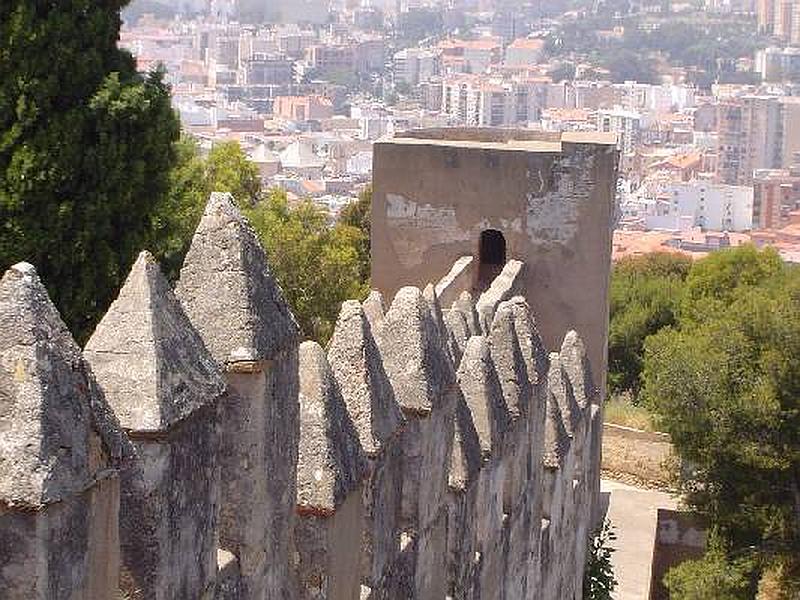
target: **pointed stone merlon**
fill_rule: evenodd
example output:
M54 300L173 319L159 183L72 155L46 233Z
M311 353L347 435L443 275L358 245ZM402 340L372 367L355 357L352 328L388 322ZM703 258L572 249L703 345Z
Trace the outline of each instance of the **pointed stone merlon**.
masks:
M386 311L383 297L381 293L375 290L372 290L362 304L365 315L374 331L377 331L383 321Z
M453 367L448 357L444 341L440 336L429 305L418 288L404 287L397 293L380 329L379 345L386 371L394 388L398 402L406 413L429 414L433 407L442 401L447 387L454 383Z
M415 581L416 592L421 597L442 597L444 581L442 574L446 567L444 560L446 550L445 503L454 431L454 412L456 401L455 373L443 339L438 333L431 309L418 288L406 287L398 291L380 329L379 346L386 370L408 423L403 432L403 494L402 515L405 526L418 532Z
M118 586L119 556L118 518L119 510L119 481L111 463L120 450L98 425L109 420L101 413L105 403L79 350L48 296L33 266L22 262L10 268L0 280L0 390L0 572L0 595L11 600L42 598L68 598L78 600L116 597Z
M492 282L489 288L481 295L476 304L476 308L482 330L488 334L494 315L500 303L522 291L522 283L524 275L525 264L517 260L509 260L501 272Z
M548 376L548 388L542 461L545 471L544 483L543 514L544 518L550 521L550 534L551 542L557 542L561 523L561 507L564 503L566 494L572 483L572 442L570 434L565 425L569 420L562 412L562 404L559 400L563 385L563 372L557 354L551 354L551 364Z
M398 559L400 533L399 515L400 510L402 478L400 433L405 421L380 356L370 323L361 305L356 301L348 301L343 304L328 350L328 360L361 444L369 460L369 477L365 484L367 491L364 495L366 527L364 542L364 575L371 585L378 585L393 562Z
M576 331L568 331L562 344L560 354L560 361L576 403L580 410L581 422L581 435L577 445L578 459L576 478L580 480L582 496L580 499L587 514L580 515L582 520L589 519L599 499L599 490L597 484L600 474L600 458L599 443L602 425L600 421L600 396L595 384L590 363L583 340ZM579 548L582 553L586 546Z
M582 410L593 404L599 404L599 392L594 382L592 371L584 342L577 332L571 330L566 335L561 346L560 355L562 366L566 373L568 379L571 383L576 401Z
M430 283L423 289L423 297L430 308L431 312L431 316L436 326L436 331L444 346L450 360L455 366L460 361L462 353L460 347L446 325L444 315L440 301L434 286Z
M523 597L538 589L540 584L541 531L539 525L542 514L544 469L542 462L548 383L549 360L535 320L527 301L522 296L515 296L499 304L496 320L503 320L500 315L510 314L530 387L530 397L528 405L517 425L517 446L527 453L526 486L519 488L519 495L509 516L510 527L506 578L509 583L505 592L512 597ZM518 584L524 580L526 592Z
M568 351L562 355L554 353L550 354L550 371L548 375L548 400L545 426L544 479L544 515L549 522L547 546L540 551L549 557L541 566L541 587L550 598L566 589L571 595L575 585L566 579L567 573L582 574L585 552L595 496L591 487L592 479L599 475L586 467L587 453L585 448L590 447L592 405L583 410L575 396L574 389L575 383L564 364L570 353L580 349L576 336L569 336L562 348ZM582 382L587 373L580 373Z
M301 421L297 489L297 507L298 517L295 528L295 543L299 557L298 574L301 598L358 598L360 587L362 533L364 525L361 489L365 472L365 463L358 437L322 348L314 342L304 342L299 349L300 381L300 417Z
M464 291L452 304L450 308L445 315L445 324L450 336L454 343L458 351L459 357L459 361L465 350L467 342L472 336L482 335L482 331L479 324L476 310L470 292Z
M230 194L212 193L194 236L182 269L176 292L217 362L223 365L272 359L282 350L295 344L298 336L298 327L280 289L270 271L265 253L254 231L236 206Z
M222 506L220 526L220 544L239 559L243 597L262 599L267 591L279 597L290 589L291 538L295 511L297 455L299 433L297 348L299 335L297 325L269 268L266 255L255 233L237 208L231 195L215 193L211 196L187 254L176 289L176 294L195 328L216 361L224 367L229 396L223 403L221 414L221 438Z
M449 488L458 492L465 492L477 479L482 463L482 450L478 432L473 419L473 414L462 393L457 393L456 398L454 424L454 438L448 480Z
M129 443L121 465L121 505L122 589L130 594L141 593L148 597L203 597L214 588L217 571L217 528L220 498L217 422L217 410L225 388L222 374L181 307L153 257L145 251L139 255L123 287L86 346L85 354L109 403L128 435Z
M369 455L377 455L385 444L403 427L404 419L381 358L369 321L363 308L357 301L347 301L342 306L328 350L328 359L350 415L354 423L363 449Z
M506 405L512 418L511 428L504 450L504 459L506 463L506 484L504 492L505 513L510 514L514 511L527 510L523 504L530 485L530 477L533 471L528 467L532 440L528 418L533 392L533 388L527 368L522 345L517 329L517 316L513 303L504 302L499 305L491 324L489 338L491 353L500 382Z
M462 394L457 394L454 422L454 438L448 478L446 543L447 581L449 595L456 597L470 597L475 576L476 523L478 519L476 511L484 508L476 503L481 469L481 450L477 432L470 411ZM426 537L430 539L436 530L423 532L423 542Z
M460 294L471 289L474 282L476 261L472 255L467 255L459 258L455 262L448 273L437 282L435 288L438 295L443 306L449 306L456 301Z
M510 418L499 379L486 338L481 336L474 336L469 339L457 375L459 385L472 419L478 438L483 462L487 462L494 456L498 457L502 451L504 440L510 425Z

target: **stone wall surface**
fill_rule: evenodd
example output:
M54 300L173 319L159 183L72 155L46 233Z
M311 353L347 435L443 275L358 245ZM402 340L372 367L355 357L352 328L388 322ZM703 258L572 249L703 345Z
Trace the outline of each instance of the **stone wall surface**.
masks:
M298 329L254 233L228 194L212 194L173 293L150 254L140 255L119 295L82 353L74 343L30 265L16 265L0 281L0 528L0 598L87 599L126 597L147 599L302 600L578 599L599 471L596 465L600 395L589 367L591 352L577 333L567 330L553 344L539 331L546 326L519 284L530 271L525 260L510 260L485 290L465 289L464 259L449 272L457 274L444 286L402 287L343 305L329 348L299 340Z

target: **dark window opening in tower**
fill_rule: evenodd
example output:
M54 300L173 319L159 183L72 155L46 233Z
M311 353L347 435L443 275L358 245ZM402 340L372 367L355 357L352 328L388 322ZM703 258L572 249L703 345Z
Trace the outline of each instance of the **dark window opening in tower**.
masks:
M481 232L479 247L479 254L478 287L481 292L488 288L493 280L502 270L506 262L506 242L504 236L499 230L489 229Z

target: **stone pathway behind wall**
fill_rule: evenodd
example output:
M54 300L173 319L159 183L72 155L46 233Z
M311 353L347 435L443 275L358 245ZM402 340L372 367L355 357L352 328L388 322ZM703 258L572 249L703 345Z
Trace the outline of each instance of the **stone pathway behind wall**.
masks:
M612 556L614 572L619 584L614 594L615 600L646 600L649 595L651 563L656 530L657 508L677 508L676 498L665 492L639 488L603 478L601 482L601 505L608 505L606 515L614 527L618 539L611 544L616 550Z

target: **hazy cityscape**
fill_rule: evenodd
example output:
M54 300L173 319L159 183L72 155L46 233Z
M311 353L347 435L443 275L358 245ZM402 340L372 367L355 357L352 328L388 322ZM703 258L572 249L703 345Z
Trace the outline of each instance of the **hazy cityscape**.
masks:
M183 128L207 150L222 140L237 140L259 169L266 186L283 188L292 197L312 197L335 214L370 181L374 140L417 127L509 127L548 131L601 131L617 133L622 156L618 189L619 217L614 257L668 248L696 255L745 242L775 246L786 260L800 261L800 68L800 10L784 0L673 1L516 1L490 0L325 2L321 0L268 2L164 2L136 0L125 10L121 44L133 53L141 70L165 67Z

